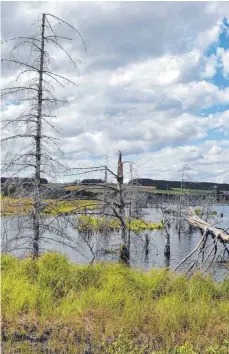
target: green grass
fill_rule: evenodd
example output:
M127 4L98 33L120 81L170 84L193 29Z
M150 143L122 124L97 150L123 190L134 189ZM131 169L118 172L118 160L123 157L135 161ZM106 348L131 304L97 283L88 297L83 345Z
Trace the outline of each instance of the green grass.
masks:
M178 195L194 195L198 196L199 195L212 194L212 190L201 190L189 189L173 188L167 191L167 190L154 189L154 187L151 192L154 193L161 194Z
M199 216L201 213L201 209L200 208L196 208L195 210L195 214Z
M186 194L195 195L211 194L214 192L211 190L200 190L196 189L180 188L173 188L169 190L164 190L158 189L154 186L135 186L136 188L137 189L143 192L145 191L147 192L159 194L180 195ZM70 185L63 188L66 190L72 191L75 190L84 190L100 194L102 194L104 190L104 188L98 185L97 186L89 185ZM133 186L130 186L132 187L126 185L127 189L129 188L133 188ZM114 187L118 187L115 184L111 186ZM55 188L55 185L51 186ZM57 185L56 188L58 187Z
M195 210L195 214L199 216L200 214L201 216L201 213L205 210L201 210L201 208L196 208ZM213 210L214 211L210 211L210 214L214 216L218 215L217 214L217 211Z
M95 210L100 203L94 200L60 200L50 199L48 200L44 200L45 206L43 212L42 210L42 215L50 216L60 214L69 214L82 211L86 209L89 210ZM33 211L33 199L19 198L2 197L1 200L1 215L3 216L26 215Z
M97 207L99 202L88 200L55 200L43 200L47 205L44 209L42 214L50 216L60 214L70 214L85 209L93 210ZM1 216L5 216L26 215L33 210L33 202L31 199L21 198L1 197ZM185 194L195 195L208 194L213 192L210 190L198 190L186 189L174 188L170 190L160 190L153 187L142 187L142 186L138 189L143 192L146 191L151 193L160 194L178 195ZM98 186L83 187L78 185L79 186L68 186L63 189L70 190L75 190L82 189L93 192L99 194L103 193L104 189ZM58 184L54 187L57 188Z
M92 231L96 232L111 231L119 231L121 227L121 223L120 220L116 218L112 218L108 219L105 217L97 217L89 215L82 215L77 218L77 222L75 228L81 231ZM163 229L164 226L162 221L159 222L161 223L155 223L147 222L143 220L131 220L128 218L126 218L126 222L127 228L138 233L142 232L140 231L148 230Z
M36 261L29 258L19 260L9 255L2 255L2 337L5 348L4 353L89 353L154 354L180 353L187 354L228 354L229 346L229 279L217 285L210 277L204 277L197 273L188 282L183 275L172 275L169 271L156 269L147 272L139 271L118 264L100 263L90 266L73 265L64 257L55 253L46 253ZM31 338L35 338L36 346L32 342Z
M211 215L215 215L216 216L217 215L217 211L213 210L212 212L211 210Z

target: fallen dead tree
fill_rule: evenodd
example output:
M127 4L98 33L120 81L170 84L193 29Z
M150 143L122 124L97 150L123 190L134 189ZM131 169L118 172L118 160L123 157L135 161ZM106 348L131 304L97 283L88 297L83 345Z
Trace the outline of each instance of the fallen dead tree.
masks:
M229 257L229 250L226 243L229 243L229 235L224 229L218 228L213 225L211 225L196 215L192 208L189 208L189 218L186 219L190 225L200 230L202 234L202 237L197 245L178 265L173 271L175 271L196 253L198 254L195 259L191 264L187 271L187 275L189 275L191 270L200 263L200 269L202 269L204 264L205 265L207 264L205 271L209 269L213 262L217 260L221 257L221 262L226 253ZM223 249L218 250L218 241L223 245ZM210 235L212 239L210 242L207 242ZM206 252L211 245L212 247L208 253Z
M205 232L215 238L225 242L228 243L229 243L229 234L224 230L211 225L205 221L198 217L192 209L193 208L189 208L189 212L190 216L188 220L189 224L200 229L203 232Z

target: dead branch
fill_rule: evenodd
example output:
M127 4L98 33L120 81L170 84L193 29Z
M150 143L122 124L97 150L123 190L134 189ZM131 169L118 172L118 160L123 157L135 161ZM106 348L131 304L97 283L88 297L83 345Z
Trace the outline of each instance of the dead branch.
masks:
M197 216L192 209L193 208L189 208L189 212L190 216L188 220L189 224L200 229L202 231L207 230L207 233L209 233L215 238L223 241L227 243L228 241L229 243L229 234L225 231L224 230L211 225Z

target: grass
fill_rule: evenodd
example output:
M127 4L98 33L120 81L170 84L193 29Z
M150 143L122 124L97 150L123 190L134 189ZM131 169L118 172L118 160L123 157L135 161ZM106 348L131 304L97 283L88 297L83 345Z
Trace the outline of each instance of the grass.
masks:
M153 188L151 192L159 194L179 195L196 195L196 196L208 194L212 194L212 190L201 190L189 189L173 188L169 190L165 190L155 189Z
M196 189L180 188L172 188L168 190L164 190L158 189L154 186L136 186L137 189L139 189L144 192L145 191L158 194L180 195L186 194L195 195L212 194L212 190L200 190ZM92 192L99 193L103 193L104 189L101 186L97 185L96 186L90 185L91 186L83 185L68 185L70 186L65 186L64 189L69 191L80 190L86 190ZM118 187L114 183L113 187ZM133 186L129 187L133 189ZM128 185L127 188L128 190Z
M94 200L57 200L51 199L49 200L44 200L45 206L42 214L50 216L60 214L70 214L75 212L79 212L85 209L90 210L96 209L98 203ZM19 198L18 199L14 198L5 197L1 197L1 215L4 216L27 215L32 211L33 206L33 202L31 199Z
M197 274L187 281L184 276L179 274L173 275L166 269L154 269L147 272L139 271L125 267L120 264L100 263L90 266L83 266L71 264L66 258L55 253L45 253L36 262L30 258L19 260L7 254L2 255L2 340L4 347L4 353L42 353L111 354L115 353L128 354L179 354L228 354L229 348L229 279L219 284L215 283L209 276L205 277Z
M67 186L63 188L64 190L71 191L78 190L82 190L82 186L77 185L73 185L71 186Z
M52 216L63 213L63 214L67 213L70 214L85 209L96 209L96 202L98 205L98 202L89 200L55 200L43 200L47 205L44 209L43 214ZM32 211L33 203L32 199L20 198L1 197L1 215L3 216L26 215ZM140 187L140 191L145 191L157 194L164 194L175 195L188 194L195 195L208 194L213 192L210 190L198 190L186 189L174 188L170 190L160 190L153 187ZM85 190L98 193L103 193L103 188L96 186L88 186ZM74 186L69 186L63 188L70 191L82 189L82 186L79 185Z
M202 210L200 208L196 208L195 210L195 214L199 216L200 214L201 216ZM211 215L216 216L217 215L217 211L214 210L210 212Z
M204 194L210 194L208 193L212 194L213 193L212 189L203 190L201 189L182 188L172 188L173 191L182 192L182 191L186 193L190 192L191 193L195 193L199 194L197 193Z
M89 215L82 215L78 217L77 222L75 228L81 231L87 231L102 232L106 230L107 231L119 231L121 227L121 225L120 221L116 218L112 218L108 219L105 217L97 217ZM127 225L127 228L138 233L145 230L148 230L163 229L164 226L162 221L158 224L135 219L136 220L129 220L127 217L126 221Z
M207 195L212 195L212 190L202 190L183 188L184 189L178 188L172 188L168 190L164 190L158 189L154 186L149 187L145 186L141 186L139 187L142 192L146 191L150 193L159 194L164 195L162 194L171 195L190 195L194 196Z

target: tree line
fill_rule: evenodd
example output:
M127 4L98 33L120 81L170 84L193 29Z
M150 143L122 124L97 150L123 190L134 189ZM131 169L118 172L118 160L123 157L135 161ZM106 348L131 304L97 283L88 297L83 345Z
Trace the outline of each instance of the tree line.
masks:
M202 182L178 181L160 180L156 180L148 178L138 178L130 180L128 184L133 185L150 186L158 188L156 189L166 190L170 190L173 188L181 188L181 185L183 188L201 190L215 189L218 191L229 191L229 184L225 183Z

